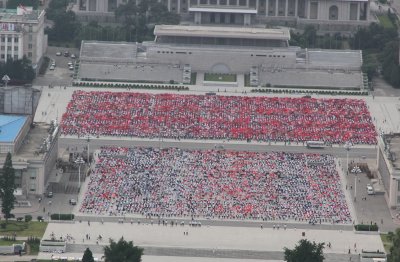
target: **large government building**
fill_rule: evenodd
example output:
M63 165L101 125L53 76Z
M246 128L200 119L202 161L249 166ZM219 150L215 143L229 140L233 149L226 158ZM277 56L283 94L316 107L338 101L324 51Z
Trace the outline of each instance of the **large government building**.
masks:
M182 19L197 24L221 24L250 25L268 22L289 25L295 25L314 24L322 29L327 28L333 29L337 28L346 29L346 27L364 25L368 24L370 9L369 0L158 0L167 6L169 11L180 14ZM78 0L73 9L78 16L85 20L90 20L94 19L106 21L112 21L114 18L114 12L118 5L126 3L128 0Z
M78 79L83 80L108 81L157 82L193 83L204 84L200 75L208 73L225 74L236 74L240 79L249 76L252 86L298 87L329 88L355 90L364 90L365 80L361 71L362 59L362 53L358 50L331 50L305 49L289 46L290 34L287 29L275 29L236 27L164 25L159 25L155 27L155 41L140 43L105 42L83 41L81 46L80 67L78 74ZM197 82L192 79L197 72Z

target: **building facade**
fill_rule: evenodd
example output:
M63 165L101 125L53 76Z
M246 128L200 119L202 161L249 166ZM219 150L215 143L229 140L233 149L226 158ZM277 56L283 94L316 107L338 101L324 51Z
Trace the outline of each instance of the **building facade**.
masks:
M400 143L400 133L392 134L384 135L378 139L378 150L377 165L378 167L379 181L383 186L385 190L385 197L389 207L393 209L399 209L400 207Z
M351 1L343 0L158 0L163 3L170 11L181 15L182 19L197 24L222 24L249 25L270 22L284 22L287 24L312 24L319 25L323 24L344 25L359 25L368 24L370 8L369 0L355 0ZM73 8L77 15L84 18L84 20L90 20L97 16L102 15L104 19L113 19L114 12L118 5L126 3L128 0L78 0L78 2Z
M43 56L47 48L47 35L44 34L44 26L45 10L32 10L32 8L26 7L18 8L16 9L0 9L0 61L5 62L9 59L15 59L13 60L22 59L24 55L32 62L32 66L36 72L37 71L41 63Z

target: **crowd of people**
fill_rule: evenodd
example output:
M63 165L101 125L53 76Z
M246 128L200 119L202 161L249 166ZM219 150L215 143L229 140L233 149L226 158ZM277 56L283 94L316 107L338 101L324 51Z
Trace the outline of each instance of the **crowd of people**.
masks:
M280 152L267 153L221 150L186 150L175 148L162 149L150 148L103 147L96 155L96 166L90 177L89 184L80 208L81 212L92 214L113 215L124 215L136 213L148 216L223 219L295 220L309 222L333 222L347 223L351 221L350 214L336 169L333 156L302 153L297 154Z
M341 144L348 142L355 144L375 144L377 135L368 109L363 100L351 99L331 99L268 97L256 97L200 95L159 94L116 92L75 91L62 119L62 134L84 136L89 134L95 136L122 136L156 138L189 139L219 139L296 142L315 141L323 141L329 144Z

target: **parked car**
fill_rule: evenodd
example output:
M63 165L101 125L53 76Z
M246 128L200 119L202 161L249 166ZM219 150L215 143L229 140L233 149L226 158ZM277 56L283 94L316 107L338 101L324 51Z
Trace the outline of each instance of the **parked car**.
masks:
M72 70L70 71L74 70L74 66L72 65L70 65L69 68L69 70Z
M69 57L70 55L71 54L67 51L64 52L64 57Z
M71 66L73 66L73 62L71 61L69 62L68 63L69 68Z
M375 193L374 189L373 188L369 183L367 186L367 194L370 195L374 195Z
M55 66L53 65L51 65L49 69L50 70L55 70Z
M69 202L70 205L76 205L77 203L75 199L70 199Z
M46 196L49 198L52 198L53 197L53 193L54 192L51 191L47 192Z
M56 56L61 56L63 54L60 52L56 52Z
M75 54L71 54L71 58L74 59L76 58L76 55Z

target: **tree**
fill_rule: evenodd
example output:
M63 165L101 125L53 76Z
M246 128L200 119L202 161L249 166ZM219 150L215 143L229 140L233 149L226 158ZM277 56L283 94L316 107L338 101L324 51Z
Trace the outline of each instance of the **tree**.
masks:
M11 211L14 207L15 198L14 193L15 187L16 189L15 182L15 172L12 163L12 157L10 152L6 155L6 159L3 168L3 173L1 177L0 178L0 196L2 200L2 212L4 215L6 219L7 222L9 217L10 218Z
M390 248L390 252L388 256L388 262L400 262L400 228L397 228L395 232L391 237L392 243L392 247Z
M105 247L104 250L105 262L139 262L141 261L141 257L143 253L143 249L133 245L133 242L131 241L128 242L124 240L123 236L118 242L113 241L115 240L110 239L110 245Z
M20 5L27 7L33 7L34 10L38 9L39 1L37 0L8 0L7 3L7 8L10 9L15 9Z
M311 242L305 239L301 239L303 240L300 240L298 246L297 244L293 250L287 249L289 248L284 248L284 260L288 262L322 262L324 259L323 253L324 243L319 243Z
M90 249L88 248L87 247L82 258L82 262L94 262L93 254L92 253Z

